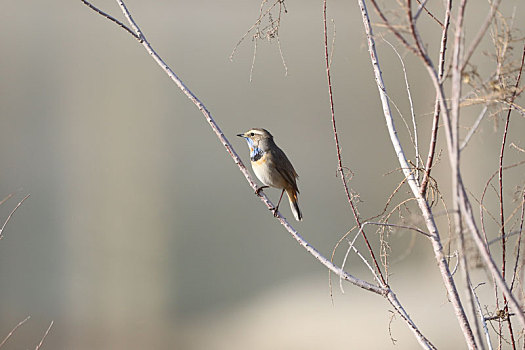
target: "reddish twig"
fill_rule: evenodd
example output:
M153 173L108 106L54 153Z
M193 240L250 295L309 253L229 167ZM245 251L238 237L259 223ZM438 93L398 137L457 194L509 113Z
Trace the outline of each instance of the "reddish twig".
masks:
M323 5L324 40L325 58L327 78L331 115L331 119L335 143L338 162L338 171L340 175L347 199L349 203L357 225L360 230L363 228L353 200L352 199L344 173L344 170L338 136L335 118L335 114L332 90L330 67L330 58L328 50L327 17L326 0L324 0ZM362 235L364 239L382 283L385 287L387 285L376 258L370 243L364 231L363 230Z
M435 152L437 142L437 138L439 126L440 113L441 107L440 109L439 95L436 94L435 104L432 127L429 151L422 181L420 186L422 194L425 198L429 179L432 168ZM441 39L439 59L438 70L438 77L442 85L444 71L446 47L447 47L448 31L450 23L452 0L448 0L445 14L445 18Z
M447 27L446 26L446 23L445 25L426 8L425 4L420 1L422 0L418 0L416 1L420 4L420 8L424 10L431 18L443 28Z
M504 154L512 109L509 108L506 118L499 159L498 179L499 187L499 199L500 215L501 235L502 257L502 276L505 280L506 272L506 249L505 226L504 206L503 195L504 197L503 188L503 164ZM524 44L519 72L516 81L512 96L510 100L512 104L516 97L523 69L525 57L525 46ZM514 349L516 348L512 325L509 317L507 321L512 344ZM506 296L504 295L505 312L508 312L508 302Z

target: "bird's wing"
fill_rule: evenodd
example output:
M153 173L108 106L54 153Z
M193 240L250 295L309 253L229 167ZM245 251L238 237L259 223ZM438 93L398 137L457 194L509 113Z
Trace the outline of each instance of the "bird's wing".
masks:
M291 184L296 192L299 193L299 191L296 183L296 179L298 176L293 166L289 160L286 155L280 148L276 147L277 148L273 151L274 165L276 169L287 182Z

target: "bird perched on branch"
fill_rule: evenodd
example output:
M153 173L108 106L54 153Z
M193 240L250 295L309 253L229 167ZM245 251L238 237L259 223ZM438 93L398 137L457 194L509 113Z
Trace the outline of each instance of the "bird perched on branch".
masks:
M252 168L256 176L265 185L258 188L256 192L258 194L264 188L272 187L282 189L281 195L278 204L273 210L275 216L284 192L286 192L289 199L291 210L296 220L302 221L302 214L299 208L298 201L298 196L299 192L296 181L298 176L290 161L283 151L275 144L273 137L267 130L260 128L255 128L249 130L242 134L238 134L237 136L245 138L250 149L250 156Z

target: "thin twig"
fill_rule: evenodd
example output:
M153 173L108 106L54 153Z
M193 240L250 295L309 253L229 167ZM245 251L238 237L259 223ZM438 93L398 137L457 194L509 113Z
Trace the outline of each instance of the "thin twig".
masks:
M405 38L400 32L400 31L395 28L394 27L386 17L383 12L378 5L376 1L377 0L370 0L376 12L380 17L383 22L387 27L398 39L406 48L412 52L417 56L419 56L419 53L416 48L408 42Z
M277 34L276 40L277 38L278 47L279 51L283 66L285 70L285 76L289 75L288 74L288 68L286 63L281 45L280 38L281 37ZM281 17L282 13L282 6L280 6L279 9L278 24L280 28ZM284 1L285 0L281 0L280 3L283 3Z
M404 79L407 93L410 107L411 116L413 127L413 134L414 132L413 141L415 150L416 172L416 182L419 178L419 163L420 159L418 141L417 125L412 97L410 90L410 86L408 80L406 69L404 62L401 56L395 47L386 39L382 38L393 50L396 54L401 63L404 76ZM425 1L420 6L424 6Z
M354 245L355 239L353 241L349 243L349 246L343 258L343 262L341 264L341 268L344 269L346 264L347 259L351 250L353 250L362 260L369 269L375 280L379 283L382 283L374 270L374 269L362 255L355 247ZM343 278L339 278L339 284L341 292L344 294L343 282ZM357 234L355 238L359 237L358 236Z
M485 116L487 111L488 111L488 107L489 106L485 105L482 110L478 116L478 117L472 126L464 139L462 144L460 146L460 151L462 151L467 145L471 138L474 134Z
M433 119L429 150L425 166L425 170L421 184L421 194L425 198L429 179L433 164L437 140L441 107L439 93L436 93L434 112ZM452 0L447 0L444 23L440 43L440 51L438 63L438 79L442 87L444 70L446 49L447 47L448 31L450 23Z
M330 58L328 50L327 9L326 4L326 0L324 0L323 5L324 40L324 48L326 69L331 116L332 125L335 143L338 162L338 171L340 175L345 192L348 201L357 224L361 230L361 225L359 216L353 200L352 199L344 174L344 170L338 136L336 123L331 81L330 66ZM378 274L383 285L386 287L387 283L382 273L372 248L366 235L365 232L361 232L373 261Z
M523 227L525 219L525 190L523 190L521 207L522 207L520 222L519 235L518 240L516 245L517 249L515 264L513 271L512 279L510 288L512 292L517 275L518 269L518 265L520 261L521 241L522 241L523 231ZM511 232L509 235L512 234Z
M257 40L254 40L254 49L253 54L251 67L250 68L249 81L252 82L253 75L255 64L256 57L257 51Z
M29 320L31 316L27 316L24 320L20 321L7 335L0 344L0 348L2 348L2 347L13 334L16 330Z
M506 141L509 128L510 120L512 109L509 109L507 115L502 139L501 148L499 159L499 169L498 173L499 195L501 233L502 259L502 267L501 271L503 280L505 279L506 273L506 250L505 227L505 222L503 198L504 195L503 190L503 163ZM515 87L510 101L513 102L516 97L516 92L519 86L525 59L525 46L524 44L520 69L516 80ZM515 348L515 341L511 321L508 317L507 322L513 348ZM506 296L504 295L505 312L508 312L508 302Z
M491 9L476 36L471 42L470 47L464 52L466 52L461 61L460 71L463 71L470 59L472 55L485 35L486 32L492 22L501 1L502 0L494 0L491 5Z
M457 271L457 269L460 263L460 260L458 250L454 251L454 254L448 256L447 258L451 258L454 257L458 260L456 260L456 264L452 270L451 273L452 276L454 276Z
M428 0L425 0L421 1L417 0L419 4L419 6L414 16L413 17L413 21L416 22L423 9L425 9L426 11L425 5ZM428 13L428 10L427 11Z
M6 202L8 200L14 196L14 193L11 193L9 194L0 201L0 206Z
M484 331L486 339L486 342L488 346L489 350L492 350L492 346L489 333L488 330L485 317L484 317L480 302L479 301L477 294L475 293L475 289L470 283L469 288L470 288L476 304L479 316L479 318L483 326ZM482 283L477 285L476 288L483 284L485 283Z
M356 240L363 231L365 226L369 225L373 225L398 228L412 230L425 236L428 238L432 238L429 234L422 230L416 227L403 225L386 223L378 222L373 222L365 221L361 226L359 230L350 243L342 263L340 267L344 269L348 255L349 251L353 250L360 256L362 255L358 251L354 246ZM381 283L378 277L375 273L370 267L369 263L362 257L362 259L365 263L371 270L372 274L379 283ZM343 287L340 278L340 290L344 293Z
M49 333L54 323L52 320L49 326L41 339L39 343L35 348L35 350L39 350L43 344L43 343L45 339Z
M102 16L115 23L119 26L125 30L141 43L142 38L136 34L127 26L119 20L99 9L87 1L85 0L79 0L81 1L87 6Z
M443 28L445 27L441 21L434 16L424 5L421 0L417 0L417 1L420 5L421 8L424 9L427 14L436 22ZM426 4L426 1L425 2Z
M506 234L505 237L507 239L510 237L524 233L522 229L519 230L510 232ZM499 243L502 238L503 237L499 236L495 238L487 242L489 246L495 243ZM522 203L522 207L523 205L525 203Z
M259 16L255 23L248 29L237 43L231 53L229 59L232 61L237 49L240 45L246 38L251 31L259 26L264 18L266 17L277 4L282 4L283 0L278 0L273 3L270 7L263 12L264 5L267 1L268 0L263 0L262 2L261 0L260 12ZM83 1L85 0L80 0Z
M491 183L494 178L498 175L499 171L499 169L492 174L486 182L480 198L479 204L480 208L480 224L484 232L484 212L487 210L484 204L484 199L487 192L487 190ZM525 164L525 160L518 162L504 167L503 170L505 171L512 168L520 166L524 164ZM485 234L484 239L484 244L487 248L488 250L489 243L487 238ZM497 222L495 218L493 216L492 219L496 222ZM498 241L502 238L500 237L502 236L498 237Z
M15 212L30 195L31 194L28 194L20 201L10 213L0 229L0 240L4 237L3 233L5 228L7 224L10 220L12 216Z

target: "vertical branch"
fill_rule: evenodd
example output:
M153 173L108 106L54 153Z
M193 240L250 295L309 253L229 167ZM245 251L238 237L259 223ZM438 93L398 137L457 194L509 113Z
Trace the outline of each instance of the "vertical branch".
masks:
M421 195L419 188L405 156L396 131L394 122L392 117L388 100L375 47L375 44L368 14L364 0L358 0L368 44L369 53L379 93L383 108L383 112L391 141L400 165L409 186L416 199L428 229L431 235L431 240L438 265L446 288L453 305L455 313L469 348L476 349L476 344L471 329L460 299L445 256L443 250L438 230L428 203ZM425 56L427 60L431 63L429 57ZM418 45L419 50L422 50L422 46Z
M323 5L324 40L325 57L327 77L328 88L331 114L331 118L338 161L338 171L340 175L346 196L359 229L362 230L362 225L356 208L351 195L346 181L339 142L335 118L335 114L332 90L330 67L330 58L328 50L327 27L327 7L326 0L324 0ZM387 283L382 273L372 248L364 231L361 232L380 278L382 284L386 287Z
M440 111L439 95L436 93L435 105L433 119L431 136L428 155L422 182L421 183L421 194L425 198L430 174L433 164L433 162L437 140L437 136L439 127ZM447 0L447 4L441 39L438 68L438 76L441 86L442 86L444 70L446 49L447 47L448 31L450 23L452 0Z
M501 270L503 279L505 280L506 272L506 242L505 227L504 204L503 181L503 164L504 154L512 109L509 108L506 118L502 140L499 161L498 177L499 191L500 220L501 230L502 261L502 266ZM510 100L512 104L516 97L516 96L520 82L522 72L525 58L525 44L524 46L521 61L520 69L516 81L512 96ZM516 348L513 329L510 317L508 317L507 322L513 348ZM504 311L508 314L508 303L507 298L504 294Z
M510 289L512 290L517 277L518 267L520 260L521 243L523 234L523 229L525 218L525 188L522 192L522 202L521 204L522 208L520 222L518 238L516 246L517 248L516 258L514 267Z
M460 267L465 280L466 288L465 292L467 303L470 307L473 318L473 325L474 333L477 339L477 343L482 350L484 345L476 314L476 307L474 303L474 297L472 288L470 288L471 282L465 250L465 242L464 237L461 233L459 236L459 247L460 251L459 258L461 262ZM421 185L421 193L424 198L428 188L428 183L433 164L438 133L441 107L439 91L436 95L433 119L429 150L423 178ZM445 12L445 18L443 23L439 56L437 77L439 81L440 88L442 90L444 78L445 56L448 38L448 31L450 24L452 0L447 0Z
M460 248L462 252L461 257L462 262L461 267L465 282L467 300L470 306L474 321L474 327L479 347L484 348L477 317L474 302L475 297L471 284L470 276L466 254L463 224L460 208L460 166L459 131L459 122L462 70L460 64L463 45L463 23L467 0L461 0L459 6L455 25L454 48L452 59L452 89L451 93L452 99L451 104L450 135L452 138L449 149L449 153L452 170L453 213L455 224L455 232L460 244Z

